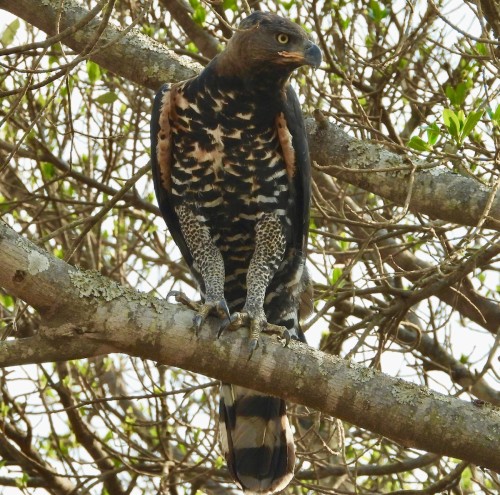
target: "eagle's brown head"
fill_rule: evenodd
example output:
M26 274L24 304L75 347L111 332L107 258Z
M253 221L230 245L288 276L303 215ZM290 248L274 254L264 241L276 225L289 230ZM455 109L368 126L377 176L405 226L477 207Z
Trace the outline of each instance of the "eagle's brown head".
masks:
M258 75L263 73L270 74L274 73L289 76L293 70L304 65L309 65L317 68L320 64L322 59L320 50L309 38L306 32L298 25L289 20L275 14L256 11L242 21L238 29L229 41L227 47L217 58L217 72L222 75L233 75L241 77L259 77Z

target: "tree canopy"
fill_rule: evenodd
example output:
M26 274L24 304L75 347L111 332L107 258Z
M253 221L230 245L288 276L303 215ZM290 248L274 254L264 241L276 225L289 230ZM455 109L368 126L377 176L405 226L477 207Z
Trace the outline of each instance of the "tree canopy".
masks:
M499 387L500 271L500 9L494 0L398 1L213 1L189 0L108 1L0 0L0 336L0 487L5 493L98 494L239 494L231 481L217 442L218 380L225 380L289 399L298 453L296 478L284 493L495 494L500 488L500 392ZM244 331L216 338L216 321L210 321L197 338L189 328L194 313L164 298L172 288L196 295L195 285L158 212L149 169L149 116L153 94L162 84L192 77L219 51L246 13L255 9L276 12L301 24L322 49L324 62L318 71L300 70L293 79L305 116L313 167L311 226L308 261L314 284L314 314L304 325L310 347L293 342L287 349L277 338L264 336L260 347L248 361Z

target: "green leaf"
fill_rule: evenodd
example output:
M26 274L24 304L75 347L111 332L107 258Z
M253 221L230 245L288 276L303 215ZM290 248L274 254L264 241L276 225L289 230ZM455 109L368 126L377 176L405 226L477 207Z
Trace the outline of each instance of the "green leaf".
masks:
M432 146L433 145L435 144L437 140L440 135L440 130L439 126L435 123L430 124L426 129L427 137L428 144Z
M409 62L409 60L408 59L403 57L403 58L400 59L397 66L398 66L399 69L404 69L408 66Z
M453 87L451 86L446 86L445 91L445 93L451 104L454 104L455 100L455 91Z
M443 119L444 123L447 128L450 135L454 138L457 143L460 143L460 124L459 119L457 115L454 111L446 107L443 111Z
M89 60L88 60L86 65L89 78L89 81L93 84L98 80L101 78L101 71L99 65Z
M205 21L206 17L206 12L203 6L199 5L193 10L192 16L193 20L198 24L202 26Z
M445 93L449 100L451 104L457 107L460 107L466 99L468 91L468 86L466 82L461 82L454 88L448 85L445 89Z
M155 34L155 29L153 26L147 25L142 25L141 28L142 33L150 37L154 37L156 33Z
M343 271L341 268L334 268L334 269L331 276L331 284L333 285L339 280L342 275Z
M451 122L450 115L452 112L453 114L453 111L447 108L446 108L444 109L443 110L443 121L446 127L448 128L450 125L450 120Z
M0 294L0 303L4 308L13 309L14 307L14 302L15 304L13 297L7 294Z
M215 469L220 469L225 468L225 462L221 456L218 456L215 461L214 465Z
M461 135L461 139L462 141L470 134L477 124L481 118L484 112L483 110L478 110L478 111L470 113L465 121Z
M45 178L50 179L54 177L55 173L55 168L53 164L49 162L42 162L41 166L42 174Z
M117 94L113 92L108 92L103 94L96 98L96 101L100 104L110 104L116 101L118 98Z
M462 82L460 83L459 83L455 89L456 98L457 100L455 104L460 105L464 102L467 95L467 87L466 83Z
M346 251L348 250L350 246L350 242L346 240L338 240L339 246L342 251ZM345 232L341 232L341 237L346 238L347 236Z
M349 27L351 20L348 18L343 18L339 13L338 18L339 23L344 31Z
M483 56L487 56L488 54L488 52L485 44L480 42L478 42L475 47L478 53Z
M12 43L17 32L20 26L20 22L19 19L15 19L14 21L9 24L3 33L1 38L0 41L3 47L6 47Z
M226 10L238 11L238 7L236 1L236 0L223 0L223 9Z
M370 0L369 4L368 13L369 17L371 17L374 21L379 22L386 17L387 17L388 13L387 9L386 8L381 6L381 5L378 1L374 0Z
M191 52L194 53L198 53L199 51L198 47L192 42L190 42L186 45L186 49Z
M428 143L418 136L412 136L408 143L409 147L418 151L429 151L433 148Z
M27 488L28 480L29 480L29 476L27 473L23 473L21 477L19 478L15 478L15 483L18 488L21 489Z
M279 0L279 4L281 5L288 11L292 8L295 3L296 3L295 0L286 1L284 0Z
M492 117L496 124L500 125L500 104L499 104L496 109Z
M470 468L466 468L463 472L460 478L460 487L465 490L469 492L474 489L473 488L472 477L472 472Z
M6 213L10 210L11 206L6 204L7 202L7 201L6 197L1 194L0 195L0 213Z

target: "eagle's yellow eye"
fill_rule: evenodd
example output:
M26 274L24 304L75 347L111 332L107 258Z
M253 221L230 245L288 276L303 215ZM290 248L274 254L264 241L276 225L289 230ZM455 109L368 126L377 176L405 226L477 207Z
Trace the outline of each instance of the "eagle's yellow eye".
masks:
M281 44L285 44L288 43L289 39L289 37L288 35L284 33L281 33L276 36L277 41Z

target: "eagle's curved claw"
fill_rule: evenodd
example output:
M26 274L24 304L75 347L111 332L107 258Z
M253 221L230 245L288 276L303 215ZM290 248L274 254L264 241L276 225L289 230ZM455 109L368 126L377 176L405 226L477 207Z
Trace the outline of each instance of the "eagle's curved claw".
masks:
M289 329L285 329L282 334L281 336L285 341L284 347L288 347L289 344L292 337L290 332Z
M249 347L249 353L248 360L250 360L252 356L254 351L259 347L259 339L257 338L252 338L249 343L248 349Z
M226 318L230 318L230 312L227 303L225 299L221 299L223 300L219 300L217 306L217 311L219 314L224 313L224 314Z
M197 313L193 319L193 328L197 335L206 319L210 315L215 315L222 319L223 318L228 318L230 314L229 309L227 303L224 298L216 301L207 300L202 304L198 304Z
M219 329L217 335L218 339L226 330L230 331L234 331L244 326L248 326L249 318L248 313L244 312L236 312L228 316L228 318L223 321Z
M193 319L193 325L192 327L197 335L206 319L209 315L213 314L218 316L221 318L230 318L230 312L227 303L224 298L214 301L205 301L205 303L201 303L195 302L190 299L181 291L172 290L167 295L167 299L170 297L174 297L176 302L180 303L197 313Z

